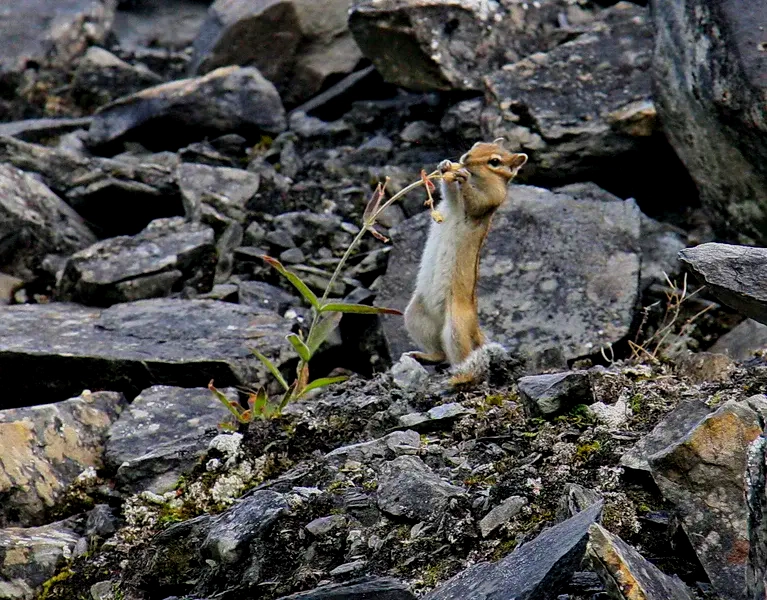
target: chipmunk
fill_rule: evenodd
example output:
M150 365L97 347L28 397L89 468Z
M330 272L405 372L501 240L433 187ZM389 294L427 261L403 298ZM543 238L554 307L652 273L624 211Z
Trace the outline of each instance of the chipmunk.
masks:
M508 151L501 146L501 139L490 143L477 143L455 163L445 159L438 167L443 175L440 184L442 199L438 207L443 219L442 223L432 222L422 256L414 293L405 311L405 327L411 337L423 351L408 353L419 362L439 363L446 360L454 367L460 364L476 349L486 342L478 323L476 288L478 276L480 251L486 238L493 214L506 198L507 186L527 160L527 155Z

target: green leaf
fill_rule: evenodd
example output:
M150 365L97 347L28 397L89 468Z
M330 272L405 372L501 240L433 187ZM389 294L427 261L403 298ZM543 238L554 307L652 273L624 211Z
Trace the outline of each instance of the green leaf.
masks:
M310 332L306 343L312 355L317 351L322 344L338 326L342 317L342 313L338 312L331 312L323 315L320 319L317 324Z
M285 337L292 345L300 357L304 362L308 362L311 358L312 354L309 348L301 339L297 334L292 333Z
M320 312L332 312L363 314L385 314L402 315L403 313L396 309L372 306L358 304L336 303L324 304L319 309Z
M292 272L287 270L278 260L268 256L262 256L263 260L264 260L290 281L290 282L315 309L319 309L320 303L318 298L300 278L299 276Z
M212 379L208 384L208 388L214 395L235 417L241 423L248 422L243 420L242 415L244 409L237 403L232 402L228 397L219 390L214 387Z
M251 353L252 353L264 364L285 390L289 387L287 383L277 367L265 356L255 349L250 349Z
M295 382L285 393L280 403L276 409L275 414L279 415L287 405L293 398L293 394L295 389Z
M304 389L301 394L301 397L312 390L338 383L343 382L349 378L346 376L339 376L336 377L319 378L309 383Z
M255 414L263 415L266 406L268 401L268 397L263 387L262 389L261 387L255 396L252 396L253 402L252 409Z

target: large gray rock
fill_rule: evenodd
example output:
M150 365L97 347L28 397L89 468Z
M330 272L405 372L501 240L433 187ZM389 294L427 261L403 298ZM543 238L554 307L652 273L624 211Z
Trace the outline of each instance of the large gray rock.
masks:
M256 380L266 380L266 370L248 349L255 347L281 367L292 355L284 338L290 330L290 322L270 311L210 300L152 299L116 305L104 310L63 303L3 307L3 326L0 330L0 406L5 407L29 403L29 397L78 393L83 389L115 389L133 397L141 390L156 384L205 387L212 378L218 388L233 385L252 385ZM45 373L45 377L20 377L18 373Z
M764 59L763 31L767 26L767 13L762 5L731 0L712 3L704 0L653 0L653 11L656 31L653 67L657 109L668 138L695 181L703 204L712 215L712 224L723 234L739 240L763 242L767 241L767 115L764 110L764 100L767 89L767 65Z
M39 525L44 522L48 510L54 507L67 488L84 469L91 468L100 469L103 465L103 455L107 432L127 403L123 394L111 392L89 392L71 399L55 403L0 411L0 497L4 498L0 506L0 526L20 526ZM0 405L6 403L0 398Z
M555 0L525 4L477 2L465 2L458 0L353 0L349 18L349 25L359 46L388 82L420 91L437 90L483 90L482 78L488 71L538 51L546 50L561 42L566 33L554 25L560 15L573 21L589 20L592 15L565 1Z
M278 133L286 128L285 112L277 89L253 67L223 67L200 77L179 80L156 86L118 100L101 108L95 115L89 131L90 143L97 145L131 137L152 146L166 147L170 144L181 145L185 139L196 140L202 135L220 133ZM168 140L169 133L177 134L175 139Z
M79 215L46 186L33 176L7 164L0 164L0 270L26 279L31 277L45 255L51 253L70 254L95 242L96 238Z
M178 167L177 176L183 199L186 216L192 220L201 220L211 225L229 219L243 224L246 216L246 203L259 191L260 175L245 170L191 163L183 163Z
M767 325L767 248L757 248L716 243L708 243L683 250L679 253L679 259L701 282L706 284L713 295L722 302L751 318Z
M749 544L747 525L747 508L744 494L748 447L762 432L759 414L744 402L728 401L715 412L706 417L683 438L649 457L652 476L665 498L674 505L681 518L682 525L715 590L724 597L736 599L747 599L745 574Z
M511 186L508 202L500 208L494 218L480 264L478 302L480 322L489 338L504 345L513 353L535 353L559 345L568 359L597 351L600 345L617 342L629 332L639 285L639 250L640 212L633 201L607 202L584 200L530 186ZM427 211L398 225L393 236L394 246L377 301L380 305L404 310L411 295L430 219ZM385 317L384 331L391 355L397 357L403 352L414 348L402 326L401 317Z
M748 464L746 475L746 498L749 512L748 516L749 544L749 560L746 570L746 578L748 593L748 598L757 599L767 597L767 437L761 436L749 447Z
M530 152L529 166L525 167L525 176L553 180L585 176L598 162L611 160L623 153L632 152L656 130L656 114L651 99L651 78L652 31L646 9L627 2L621 2L605 12L602 26L544 54L535 54L502 68L486 78L489 93L488 108L483 115L482 128L486 138L506 137L511 149Z
M594 396L590 385L588 373L584 371L570 371L568 372L528 376L522 377L517 383L520 396L529 414L535 415L552 416L558 413L566 411L579 404L590 404L594 402Z
M68 260L62 277L57 286L57 294L62 300L73 301L92 306L109 306L116 303L165 296L188 286L203 294L212 288L217 258L213 231L210 227L176 218L155 220L143 231L135 236L122 236L101 241L75 254Z
M268 79L276 85L286 103L297 104L317 93L329 77L344 75L351 72L363 57L347 27L347 15L351 0L221 0L213 3L194 43L190 69L193 74L202 74L219 67L230 65L255 66Z
M540 598L556 598L558 592L580 565L585 553L590 526L599 520L603 502L598 502L567 520L546 530L533 540L519 547L506 557L495 563L480 563L470 567L424 597L425 600L452 600L458 598L482 598L486 600L502 600L512 598L516 600L532 600Z
M747 319L719 338L713 346L708 351L714 353L724 354L736 361L744 361L753 357L756 352L767 348L767 326L752 319Z
M217 426L229 416L224 405L206 388L193 388L189 389L166 386L153 386L137 396L114 424L110 427L106 444L105 465L115 471L118 485L134 493L146 490L161 494L173 489L181 475L195 464L201 455L207 450L210 439L217 433ZM237 389L221 389L233 402L237 401Z

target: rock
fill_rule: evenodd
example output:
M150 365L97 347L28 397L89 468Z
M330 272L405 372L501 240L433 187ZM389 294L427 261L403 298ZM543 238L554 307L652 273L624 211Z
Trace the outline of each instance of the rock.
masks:
M626 403L621 397L612 404L607 404L600 401L590 405L587 408L589 413L600 422L613 430L621 429L627 422L631 412Z
M767 286L763 285L767 277L767 248L756 248L716 243L707 243L683 250L679 254L679 259L699 280L707 285L711 293L721 302L762 323L767 324Z
M399 426L411 428L417 431L427 431L449 426L450 422L460 417L470 415L475 415L476 411L472 408L454 402L436 406L423 413L411 413L403 415L399 417Z
M648 458L653 478L666 499L675 506L684 529L716 592L728 598L746 598L745 579L744 575L749 551L747 524L747 509L744 497L744 476L748 446L762 433L759 415L747 405L730 400L705 418L683 438Z
M252 385L257 381L266 379L266 370L248 349L255 346L280 367L294 355L283 338L290 330L290 323L271 311L210 300L151 299L116 305L104 310L63 303L12 306L3 308L3 326L0 330L0 386L4 391L3 400L5 408L12 402L27 403L27 397L72 394L85 388L122 390L130 397L155 384L203 387L213 378L217 387L236 385ZM22 373L45 372L45 378L17 377Z
M713 4L700 0L691 0L681 5L672 0L660 0L653 5L653 17L657 31L653 64L654 87L658 113L669 140L696 183L702 204L708 211L719 234L744 241L764 242L767 238L767 119L762 109L767 83L765 76L767 69L763 59L762 32L767 25L767 14L756 5L745 6L736 0Z
M419 521L438 521L446 509L451 498L464 494L464 490L445 482L416 456L402 456L384 464L379 479L377 504L380 510L393 516Z
M693 600L694 597L681 580L676 577L670 577L644 558L635 549L618 537L610 533L598 524L593 523L589 531L588 552L592 565L600 576L611 597L616 598L636 600Z
M72 84L72 95L80 106L90 108L106 104L122 96L126 96L140 91L145 88L162 83L162 78L141 64L134 66L122 60L103 48L91 46L80 61L73 77Z
M121 48L135 51L139 49L145 53L151 49L162 50L168 55L168 49L183 50L192 44L207 14L207 3L194 0L143 0L139 2L121 2L115 18L113 30ZM185 58L184 65L188 60L188 54Z
M71 253L92 244L96 239L81 217L35 177L8 164L0 164L0 261L0 268L8 274L17 276L23 279L31 279L44 256L50 253Z
M218 134L236 131L243 134L278 133L286 128L285 112L276 89L253 67L224 67L200 77L179 80L156 86L118 100L101 108L95 115L89 131L89 140L94 146L126 139L135 139L149 146L182 146L185 140L194 141L207 134Z
M721 337L710 347L709 352L723 354L736 361L744 361L753 357L756 352L767 349L767 326L752 319L746 319Z
M561 39L563 32L553 27L559 14L588 19L587 14L559 0L528 5L475 2L459 2L454 0L353 0L349 17L349 26L364 55L371 60L387 82L420 91L483 90L482 75L503 64L552 47Z
M142 232L134 236L125 236L107 239L76 253L68 260L62 277L57 286L57 294L61 300L73 301L92 306L109 306L115 303L166 296L186 286L204 294L212 289L217 257L212 228L196 223L190 223L177 216L171 219L159 219L154 221Z
M246 555L248 547L252 544L258 544L269 531L281 514L288 511L289 507L282 494L266 490L260 490L243 499L232 507L212 519L207 535L200 548L201 555L220 564L229 565L236 563Z
M190 163L182 163L178 169L177 176L184 203L185 213L188 219L199 220L212 225L223 218L233 220L241 224L245 223L246 213L246 203L259 191L260 175L245 170Z
M306 525L305 529L315 537L320 537L346 524L347 520L344 515L333 514L328 516L315 519Z
M175 164L170 165L152 161L132 163L122 160L99 158L84 158L62 150L25 142L9 137L0 137L0 162L7 162L21 169L38 173L49 187L64 198L89 224L102 237L137 233L153 219L184 214L175 174ZM174 155L170 162L178 160Z
M634 150L657 129L657 117L651 98L651 78L652 28L645 8L624 1L605 11L599 27L545 53L533 54L486 77L488 89L488 108L482 116L482 128L486 139L506 137L509 149L530 152L530 165L525 168L525 177L538 177L544 180L585 179L600 159L604 161ZM561 94L562 89L570 90L569 94Z
M708 416L711 410L704 402L697 400L691 400L681 403L666 415L664 419L648 434L643 437L627 452L620 458L620 464L625 467L636 470L650 472L648 457L678 443L686 437L702 420Z
M728 380L735 369L735 363L728 356L721 354L706 352L684 352L676 358L676 368L678 373L688 379L696 383L700 384L708 382L723 382Z
M479 320L490 339L503 345L513 354L534 354L553 347L561 347L567 359L571 359L594 352L600 345L617 342L629 333L638 292L640 212L632 201L605 203L579 199L537 188L518 185L511 188L508 201L496 213L481 260L478 293ZM430 220L428 211L404 222L393 233L394 246L376 304L404 310L410 297ZM413 348L403 327L401 317L386 317L382 320L391 357Z
M92 44L102 43L109 33L115 14L116 0L66 0L62 2L51 3L46 0L26 0L12 5L6 5L3 10L3 19L0 33L0 79L5 79L14 74L18 75L26 69L28 64L49 65L66 68Z
M108 430L126 404L124 395L112 392L84 392L79 397L55 403L0 411L0 438L4 441L0 446L0 497L4 498L0 506L0 526L25 526L42 524L49 509L53 508L66 489L82 471L88 468L101 468L106 435ZM31 403L32 399L26 397L25 402Z
M111 508L108 504L98 504L87 512L85 533L89 537L98 536L102 538L106 538L117 530L118 522Z
M0 597L16 600L32 600L37 598L43 584L57 574L71 559L74 548L80 537L73 529L72 524L65 521L32 528L13 528L0 529Z
M492 532L518 514L527 503L526 498L519 496L511 496L498 505L485 515L479 523L480 531L483 537L488 537Z
M335 568L330 571L329 574L332 577L340 577L362 570L367 563L367 561L361 560L354 561L342 564Z
M395 385L404 390L409 391L417 391L423 388L429 376L428 371L417 361L407 354L403 354L390 370L391 377Z
M571 371L562 373L537 375L522 377L517 383L520 396L530 414L535 415L551 416L568 410L579 404L591 404L594 400L589 381L589 377L587 371Z
M418 433L409 430L400 432L394 432L381 438L356 444L340 447L328 453L325 458L333 462L344 462L349 460L366 463L374 460L405 455L412 455L417 453L421 445L420 437Z
M586 509L592 505L600 501L602 497L598 492L574 483L565 485L565 493L561 496L558 504L556 518L557 522L562 522Z
M479 563L470 567L424 596L424 600L447 600L457 598L483 598L487 600L499 600L510 598L517 600L531 600L539 598L554 598L559 590L570 578L580 564L586 550L589 527L600 518L602 505L601 501L569 519L546 530L533 540L524 544L496 563Z
M237 284L240 304L272 310L279 314L284 315L286 311L295 306L300 304L300 300L283 289L261 281L242 281Z
M341 583L324 585L309 591L282 597L278 600L408 600L415 600L415 596L411 593L405 584L391 577L364 577Z
M92 121L91 117L82 117L80 118L42 118L0 123L0 136L11 136L29 142L34 142L57 137L89 127Z
M767 438L763 435L753 442L749 448L746 476L746 500L748 507L749 558L746 570L747 597L755 599L762 598L767 594Z
M116 473L116 483L123 489L136 493L146 490L161 494L173 489L184 472L194 466L199 458L207 450L209 441L217 432L217 425L229 417L226 408L211 393L207 388L194 388L188 389L165 386L154 386L141 392L132 402L130 406L110 428L106 445L105 464ZM222 390L232 401L237 402L237 390L231 388Z

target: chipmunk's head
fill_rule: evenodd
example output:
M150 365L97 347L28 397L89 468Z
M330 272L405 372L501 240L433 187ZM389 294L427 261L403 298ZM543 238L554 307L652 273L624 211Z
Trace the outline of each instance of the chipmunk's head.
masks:
M528 158L526 154L510 152L503 147L503 138L500 138L491 143L479 142L460 158L460 163L474 175L506 184L514 178L521 167L526 163Z

